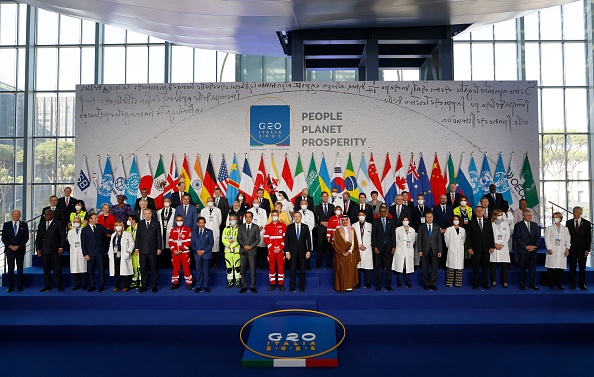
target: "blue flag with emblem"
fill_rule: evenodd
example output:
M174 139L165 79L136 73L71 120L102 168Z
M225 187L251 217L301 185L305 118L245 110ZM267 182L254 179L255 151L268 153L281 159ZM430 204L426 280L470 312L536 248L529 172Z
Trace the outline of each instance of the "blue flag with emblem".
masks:
M104 203L110 203L112 191L114 184L112 169L109 156L107 156L103 173L101 181L99 187L97 195L97 199L96 208L100 209Z

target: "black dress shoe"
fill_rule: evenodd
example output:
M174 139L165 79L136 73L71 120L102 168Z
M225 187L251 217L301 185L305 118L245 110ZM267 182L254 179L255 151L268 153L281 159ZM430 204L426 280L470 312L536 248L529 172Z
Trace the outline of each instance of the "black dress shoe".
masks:
M290 288L289 291L291 292L295 292L295 288Z
M557 287L553 284L551 284L550 287L551 290L555 290L556 288Z
M365 286L363 286L367 289L370 289L371 288L371 284L365 284Z
M430 287L432 291L436 291L439 289L434 285Z
M208 287L204 289L205 293L210 293L210 287L209 289Z
M247 287L243 287L245 288L241 288L239 292L239 293L243 293L247 292Z
M576 285L571 285L570 284L569 289L575 290L573 289L576 289Z
M562 290L564 290L564 286L563 288L562 284L557 284L557 289Z
M76 286L72 288L72 291L75 291L80 289L80 287Z
M304 288L300 288L300 292L304 292L306 290Z
M375 287L377 288L374 290L379 291L381 290L381 287Z
M147 288L145 287L141 287L138 289L138 293L143 293L147 291Z
M482 285L481 288L483 288L485 290L489 290L491 289L489 285Z
M306 268L306 270L311 270L312 269L310 265L307 265Z
M105 288L102 287L98 289L98 292L105 292Z
M63 287L60 287L56 289L61 292L65 290L64 289Z
M24 288L20 287L16 289L20 292L24 290L22 289Z
M279 287L280 291L285 291L285 289L284 285L280 285Z
M87 292L92 292L96 290L96 288L95 287L91 287L89 288L88 288Z
M530 290L537 291L540 289L538 287L534 285L535 286L530 286L530 288L529 286Z
M391 285L390 286L386 286L386 289L389 291L393 291L393 289Z
M8 293L15 291L14 290L14 288L9 288L5 291Z
M40 288L39 292L44 292L49 291L52 289L50 288L45 288L45 287L41 289Z
M474 290L478 290L479 288L479 286L473 286L472 289Z
M252 293L257 293L258 292L256 288L252 288L250 289Z
M174 284L172 285L167 289L172 290L174 290L180 287L178 286L180 285Z
M524 286L520 286L520 290L526 290L526 287Z
M430 290L429 286L424 286L424 290L428 291L429 290Z
M412 288L412 286L410 282L407 282L406 284L406 288Z
M197 293L201 292L202 290L202 288L200 287L196 287L198 288L195 288L194 292Z
M579 289L582 290L588 290L588 288L584 285L580 285Z
M274 284L270 284L269 289L268 287L268 291L272 291L276 289L276 285Z
M397 282L397 287L400 288L402 287L402 282L400 281Z
M152 289L153 294L154 293L158 292L158 288L154 287Z

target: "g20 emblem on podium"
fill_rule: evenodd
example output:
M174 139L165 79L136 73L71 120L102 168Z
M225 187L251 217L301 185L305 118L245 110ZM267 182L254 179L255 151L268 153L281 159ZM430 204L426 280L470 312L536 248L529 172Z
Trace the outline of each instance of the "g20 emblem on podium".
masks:
M250 137L250 147L264 147L268 146L283 147L289 147L292 121L292 115L290 106L285 102L275 97L266 97L259 100L251 106L248 115L248 129Z
M337 350L338 346L344 341L346 333L344 326L339 320L328 314L312 310L296 309L288 309L266 313L252 319L243 326L240 333L241 342L246 348L242 361L242 366L248 367L338 367ZM251 324L251 329L247 343L244 339L244 331ZM337 342L337 324L343 334Z

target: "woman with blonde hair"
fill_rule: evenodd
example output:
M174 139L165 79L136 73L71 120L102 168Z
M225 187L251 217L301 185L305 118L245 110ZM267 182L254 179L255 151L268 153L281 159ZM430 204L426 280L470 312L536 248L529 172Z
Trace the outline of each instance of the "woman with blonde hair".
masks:
M126 232L123 222L118 220L116 221L114 226L115 232L112 234L108 253L109 261L109 266L110 276L115 276L115 286L112 292L116 292L120 290L122 286L121 281L123 276L123 292L127 292L129 290L133 273L132 260L132 254L134 251L134 239L131 232Z

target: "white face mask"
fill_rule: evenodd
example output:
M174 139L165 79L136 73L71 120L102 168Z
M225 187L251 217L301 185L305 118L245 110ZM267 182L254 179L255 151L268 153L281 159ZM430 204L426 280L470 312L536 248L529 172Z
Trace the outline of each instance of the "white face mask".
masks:
M335 213L338 217L339 214L340 216L342 212L340 211L342 210L336 210Z
M337 192L333 192L332 191L331 196L335 198L336 196L337 198L338 193Z
M306 205L301 205L301 209L304 210L306 210L308 206Z
M422 199L420 199L417 201L419 205L423 205L424 204L424 200Z
M231 226L235 226L237 222L236 220L230 220L229 222Z
M454 220L453 223L455 225L459 225L459 220Z
M75 206L75 208L78 212L79 211L82 209L82 206L78 205L80 206Z
M460 206L465 207L467 203L466 201L460 201Z
M115 229L117 232L121 232L122 230L122 226L119 226L119 225L115 227Z
M365 222L366 217L364 216L360 216L358 217L360 222Z
M407 220L403 221L402 222L403 227L404 226L408 226L409 225L409 221L405 221Z
M495 218L499 221L502 221L503 220L503 216L498 216Z
M208 202L207 205L209 208L213 207L214 206L214 202Z
M272 220L276 222L277 220L278 222L279 217L277 216L272 216Z
M129 226L131 226L131 222L129 219L127 222L128 227Z
M238 200L240 200L240 201L244 199L244 197L242 196L238 196Z
M560 219L556 217L555 216L554 221L555 224L560 223L561 219Z
M168 208L169 206L170 208L170 203L168 202L164 202L164 207Z
M253 208L258 209L259 207L259 203L254 203L253 206Z
M183 224L183 221L178 221L176 222L177 226L181 227L182 225L183 227L184 222Z
M76 223L72 223L73 228L75 228L75 229L80 227L81 224L79 223L74 222Z

